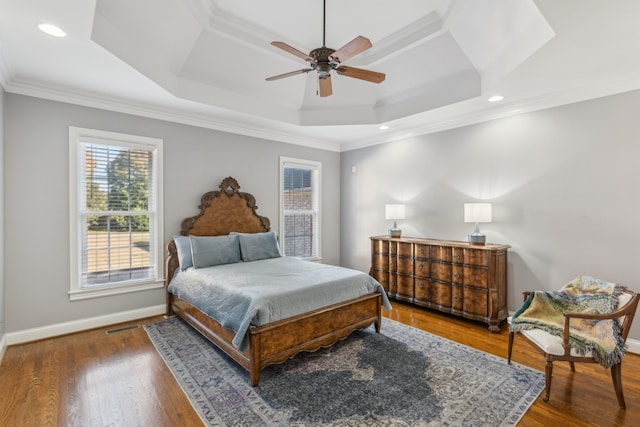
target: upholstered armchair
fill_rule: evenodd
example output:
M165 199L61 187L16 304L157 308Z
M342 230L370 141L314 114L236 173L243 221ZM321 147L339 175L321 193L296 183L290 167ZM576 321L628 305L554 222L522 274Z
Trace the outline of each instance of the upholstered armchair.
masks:
M556 316L556 323L562 323L557 327L547 327L542 319L539 326L536 317L551 311L537 307L532 308L534 296L532 292L524 292L525 301L522 307L509 319L510 327L508 346L508 361L510 365L515 333L519 334L530 342L543 356L546 362L545 367L546 380L544 402L549 400L554 361L569 361L571 371L575 371L575 362L598 363L611 370L611 376L620 408L626 408L622 387L621 372L622 358L626 351L625 344L640 298L640 294L624 289L618 289L612 296L614 300L609 311L603 310L601 304L594 309L584 309L579 312L567 312L551 314L551 318ZM592 344L588 336L575 337L576 327L587 326L583 333L596 324L605 325L608 320L617 342L612 351L612 355L603 355L601 346ZM561 303L548 304L554 309L572 307ZM522 313L527 318L527 309L529 309L528 319L522 320L518 315ZM601 330L593 332L598 335L603 334ZM582 275L573 282L584 279ZM586 278L604 283L598 279ZM595 342L602 337L594 337Z

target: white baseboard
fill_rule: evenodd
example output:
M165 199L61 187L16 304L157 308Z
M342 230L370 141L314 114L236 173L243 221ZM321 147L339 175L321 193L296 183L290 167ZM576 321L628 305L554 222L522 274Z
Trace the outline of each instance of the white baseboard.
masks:
M1 364L5 353L6 347L6 342L5 335L3 335L0 339L0 364Z
M640 340L628 339L626 341L628 349L628 352L640 355Z
M0 349L4 349L4 345L9 346L53 337L66 334L107 326L114 324L131 321L166 313L166 304L159 305L105 315L66 322L14 332L6 333L0 342Z
M0 362L1 364L7 346L28 342L81 331L144 318L166 313L166 306L163 304L154 306L106 315L83 319L15 332L7 333L0 338ZM628 352L640 355L640 340L627 339Z

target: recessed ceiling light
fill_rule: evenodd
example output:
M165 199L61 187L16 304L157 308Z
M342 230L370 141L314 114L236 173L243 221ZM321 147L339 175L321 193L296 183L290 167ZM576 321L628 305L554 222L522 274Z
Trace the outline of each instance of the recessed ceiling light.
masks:
M387 125L383 125L379 126L380 131L381 130L385 130L389 129L389 126Z
M67 34L60 28L52 24L42 23L38 25L38 28L45 33L52 36L57 37L66 37Z
M498 102L503 100L505 98L501 95L494 95L487 100L490 102Z

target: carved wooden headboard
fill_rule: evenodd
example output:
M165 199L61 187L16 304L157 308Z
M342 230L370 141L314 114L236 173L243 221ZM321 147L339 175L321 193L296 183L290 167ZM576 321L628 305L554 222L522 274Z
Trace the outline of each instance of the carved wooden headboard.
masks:
M257 207L255 198L252 194L240 191L240 186L235 178L226 177L219 186L220 190L210 191L202 195L199 214L182 220L180 235L213 236L228 234L233 231L247 233L265 232L270 230L270 220L266 217L256 214ZM166 262L166 283L169 283L179 265L175 243L172 239L167 245L168 255Z

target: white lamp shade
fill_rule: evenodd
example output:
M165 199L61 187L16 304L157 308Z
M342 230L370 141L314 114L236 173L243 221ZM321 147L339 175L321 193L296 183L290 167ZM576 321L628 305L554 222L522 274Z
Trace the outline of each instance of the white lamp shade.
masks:
M490 223L492 220L492 207L491 203L464 203L464 222L469 223Z
M385 204L385 219L390 220L398 220L405 219L405 204Z

